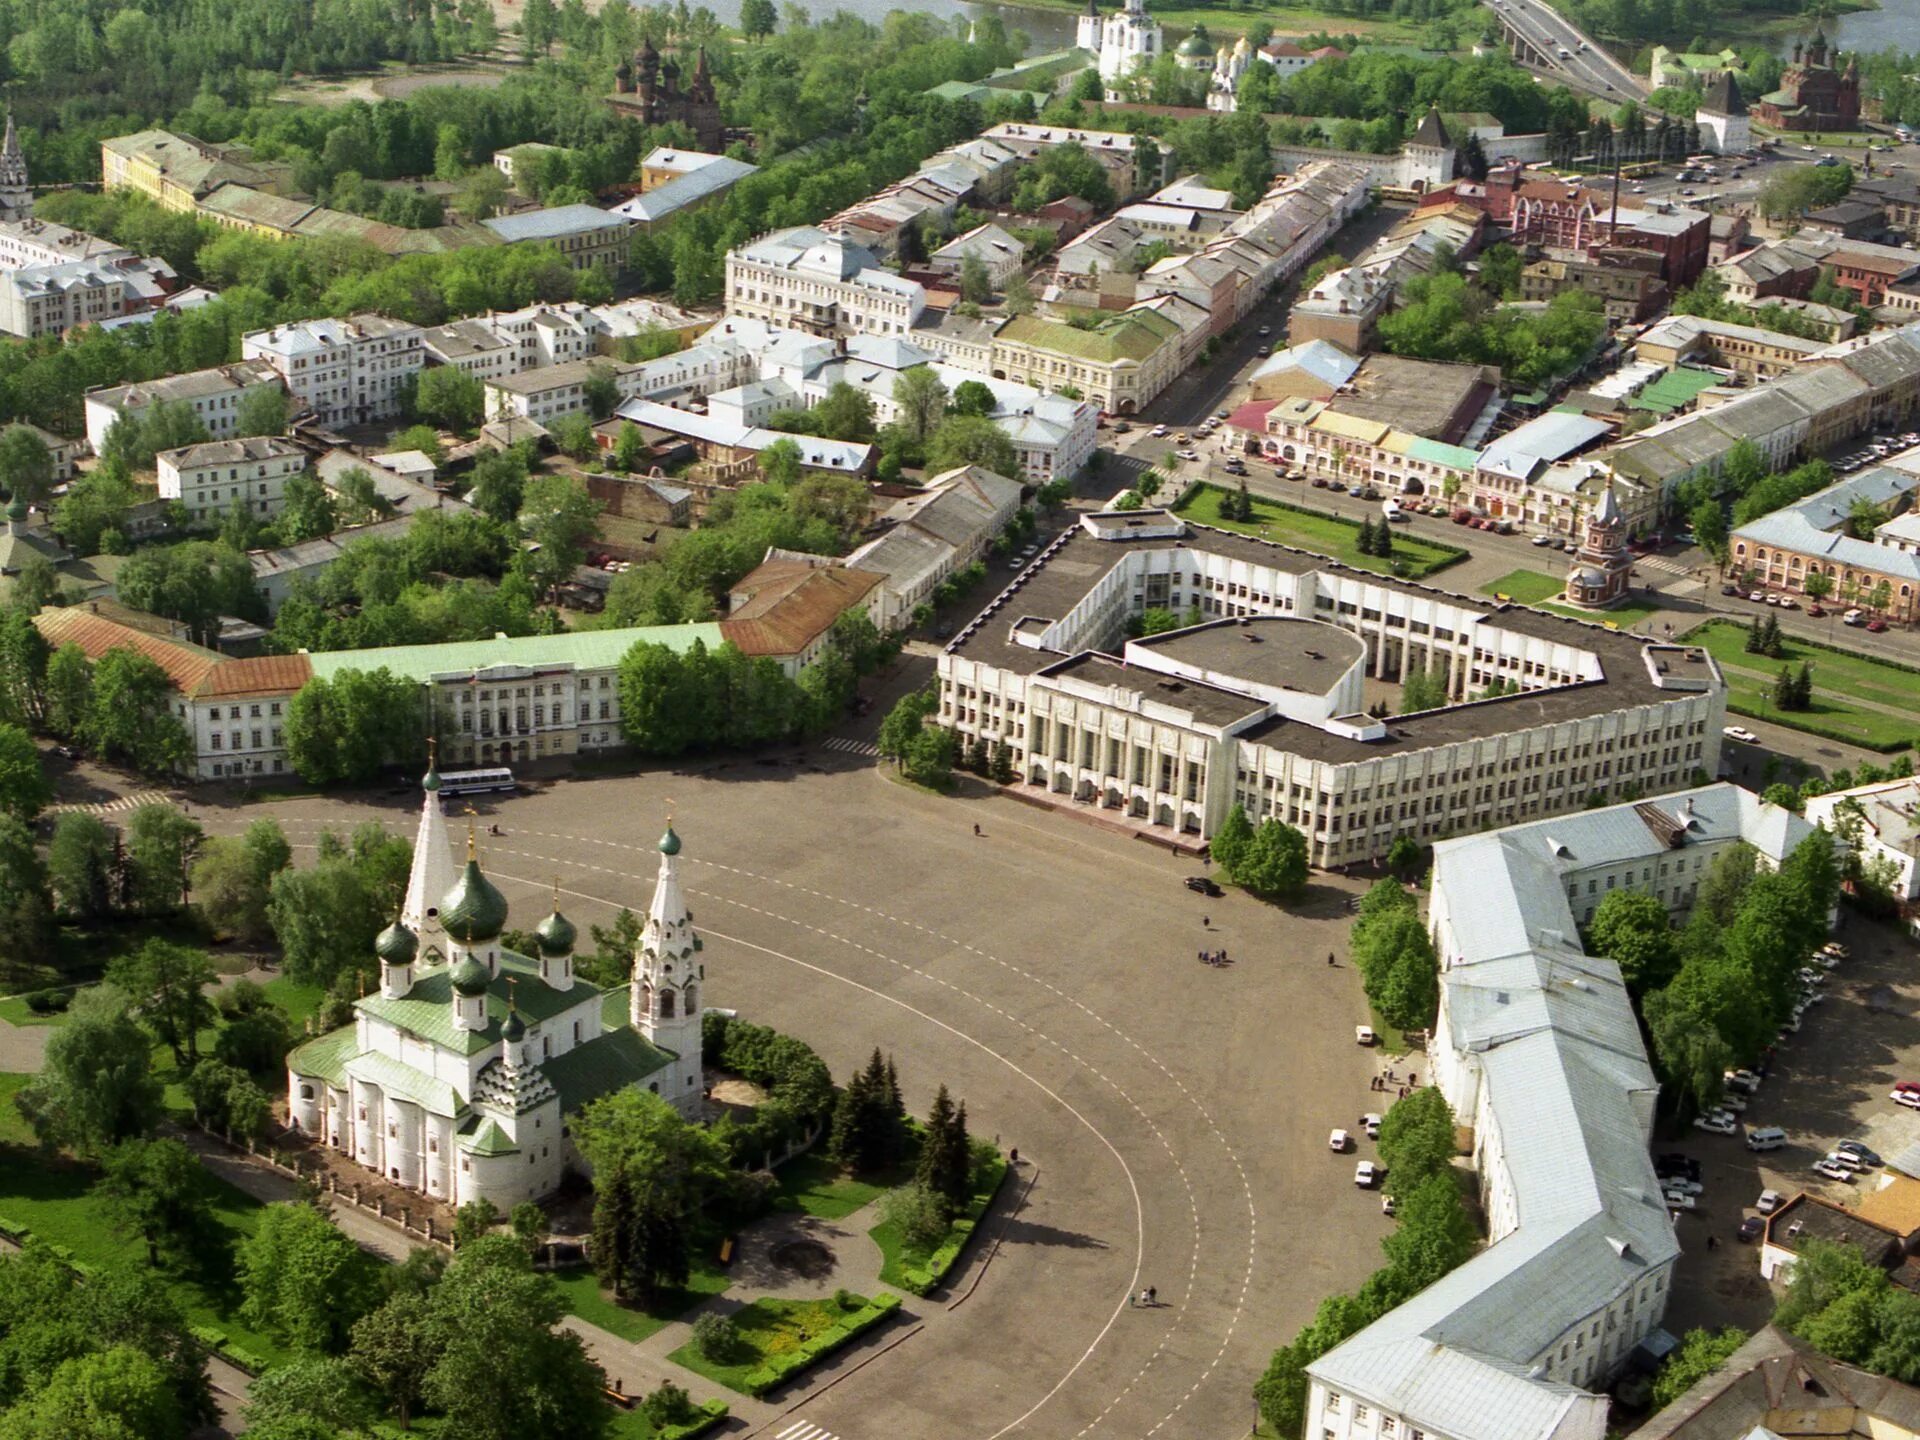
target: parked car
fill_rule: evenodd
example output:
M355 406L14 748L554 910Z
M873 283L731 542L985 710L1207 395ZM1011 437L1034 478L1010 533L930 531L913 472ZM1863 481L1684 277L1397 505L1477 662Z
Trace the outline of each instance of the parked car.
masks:
M1361 1117L1361 1125L1368 1138L1377 1140L1383 1117L1379 1113L1368 1112Z
M1807 608L1807 614L1813 618L1824 618L1829 612L1817 602L1812 602Z
M1723 735L1731 739L1750 744L1759 744L1759 738L1757 734L1743 726L1734 725L1723 727Z
M1370 1047L1377 1043L1377 1036L1371 1026L1362 1024L1355 1027L1356 1042L1363 1047Z
M1836 1143L1835 1150L1856 1156L1867 1166L1875 1168L1884 1162L1878 1154L1862 1142L1851 1140L1847 1140Z
M1854 1173L1846 1167L1827 1159L1821 1159L1812 1166L1814 1172L1828 1179L1844 1183L1850 1183Z
M1884 633L1889 629L1888 624L1883 618L1876 616L1868 621L1865 627L1870 633Z
M1843 959L1847 957L1849 951L1841 942L1831 941L1822 946L1819 954L1836 959Z
M1726 1071L1722 1077L1728 1086L1735 1087L1749 1094L1756 1092L1761 1082L1761 1077L1752 1071L1744 1069Z
M1724 596L1737 597L1741 592L1739 587L1735 584L1729 582L1721 584L1720 593Z
M1710 1114L1697 1117L1693 1123L1696 1128L1715 1134L1730 1135L1736 1133L1738 1127L1736 1121L1728 1114ZM1916 1101L1916 1108L1920 1108L1920 1101Z
M1694 1196L1698 1196L1704 1193L1704 1184L1698 1180L1676 1177L1665 1177L1662 1183L1663 1190L1676 1191Z
M1330 1132L1328 1144L1331 1151L1343 1153L1349 1149L1352 1142L1349 1134L1345 1129L1335 1128Z
M1765 1229L1765 1222L1760 1216L1747 1216L1742 1219L1737 1231L1737 1239L1744 1243L1750 1243L1760 1238Z
M1210 878L1205 876L1188 876L1183 883L1191 891L1213 898L1221 897L1224 892L1220 886Z
M1827 1162L1840 1166L1851 1174L1856 1174L1863 1170L1870 1168L1856 1156L1844 1151L1835 1150L1824 1157Z
M1152 438L1164 438L1170 433L1168 427L1162 423L1153 427L1150 433Z
M1697 1202L1695 1197L1682 1191L1668 1189L1663 1191L1663 1200L1670 1209L1681 1210L1692 1210L1696 1208Z
M1354 1178L1354 1182L1358 1188L1368 1189L1372 1188L1379 1176L1380 1171L1374 1162L1364 1160L1357 1163Z
M1530 543L1536 547L1540 547L1557 544L1558 542L1555 537L1545 534L1539 534L1532 537Z
M1695 1158L1676 1153L1657 1157L1655 1164L1656 1174L1663 1178L1675 1175L1694 1180L1699 1180L1701 1173L1700 1162Z
M1896 1103L1912 1109L1920 1110L1920 1092L1909 1090L1896 1090L1891 1092L1889 1098Z
M1758 590L1753 590L1748 594L1747 599L1753 603L1763 603L1767 597L1765 592Z
M1762 1191L1756 1203L1756 1207L1762 1215L1770 1215L1784 1204L1786 1197L1778 1190L1767 1188Z
M1392 1194L1383 1194L1381 1205L1383 1215L1391 1217L1397 1213L1397 1204L1395 1198Z

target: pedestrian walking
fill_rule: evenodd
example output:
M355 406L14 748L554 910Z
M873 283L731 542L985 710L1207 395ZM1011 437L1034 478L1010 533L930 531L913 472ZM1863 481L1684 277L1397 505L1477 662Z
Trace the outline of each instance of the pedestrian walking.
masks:
M978 838L981 834L981 827L977 822L973 824L973 834Z
M1204 929L1210 929L1210 915L1203 915L1202 923Z
M1149 1286L1146 1292L1147 1304L1151 1306L1157 1303L1157 1288Z
M1019 1152L1017 1147L1013 1147L1009 1153L1010 1165L1017 1167L1019 1163Z
M1327 959L1327 963L1330 967L1334 967L1336 964L1336 957L1334 952L1329 952Z
M1407 1087L1403 1085L1399 1087L1397 1098L1405 1098L1407 1094Z
M1409 1079L1409 1084L1417 1089L1418 1081L1417 1073L1410 1072Z

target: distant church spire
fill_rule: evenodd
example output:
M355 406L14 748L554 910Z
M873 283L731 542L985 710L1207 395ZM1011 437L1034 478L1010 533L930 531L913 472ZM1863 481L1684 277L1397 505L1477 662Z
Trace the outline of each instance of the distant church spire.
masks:
M658 844L661 861L653 899L648 911L630 982L630 1023L648 1043L670 1051L697 1069L701 1052L701 993L704 982L704 968L680 881L677 862L682 842L670 820ZM678 1102L685 1097L669 1096Z
M13 115L9 106L6 118L4 140L0 140L0 219L15 220L27 218L31 215L33 203L26 160L20 145Z
M442 899L453 886L457 875L439 794L441 781L436 762L437 742L429 738L428 768L420 783L423 793L422 811L416 833L408 885L400 921L417 939L422 964L444 963L447 958L446 934L438 912Z

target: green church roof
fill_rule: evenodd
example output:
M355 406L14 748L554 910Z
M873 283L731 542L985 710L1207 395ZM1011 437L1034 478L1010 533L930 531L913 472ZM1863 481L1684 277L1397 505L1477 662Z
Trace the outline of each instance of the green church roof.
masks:
M500 1028L508 1014L511 995L526 1022L532 1025L557 1016L587 1000L598 988L578 979L571 991L556 991L539 978L538 965L526 957L502 951L501 972L487 985L485 1007L487 1023L481 1030L461 1030L452 1025L452 988L447 967L436 967L417 977L406 996L393 1000L373 993L355 1002L356 1009L422 1037L427 1042L468 1056L501 1039ZM626 987L611 992L619 1002L619 1023L626 1023ZM520 982L510 990L509 980Z
M460 878L440 901L440 921L449 936L464 942L483 942L495 939L506 925L508 906L504 896L482 873L469 843L469 856Z

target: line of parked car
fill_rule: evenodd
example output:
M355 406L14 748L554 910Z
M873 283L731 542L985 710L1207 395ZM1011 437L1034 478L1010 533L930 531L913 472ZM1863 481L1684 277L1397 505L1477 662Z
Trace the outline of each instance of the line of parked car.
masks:
M1356 1163L1354 1182L1357 1188L1371 1190L1385 1178L1385 1167L1373 1160L1361 1160ZM1345 1128L1335 1128L1330 1131L1328 1145L1330 1152L1343 1155L1355 1148L1356 1136ZM1367 1139L1377 1141L1382 1120L1381 1113L1367 1112L1359 1116L1358 1127ZM1394 1198L1390 1195L1382 1195L1382 1213L1392 1216L1396 1209Z
M1844 475L1853 473L1891 455L1920 444L1920 431L1910 431L1887 436L1870 442L1859 449L1830 462L1832 469L1838 474Z

